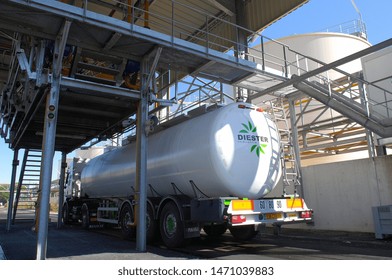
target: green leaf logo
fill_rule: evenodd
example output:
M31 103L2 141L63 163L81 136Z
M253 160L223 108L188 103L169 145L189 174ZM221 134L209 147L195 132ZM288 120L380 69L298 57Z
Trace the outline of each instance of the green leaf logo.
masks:
M248 125L243 123L242 122L242 127L243 125L244 129L240 130L240 133L249 133L253 132L253 133L257 131L257 129L255 126L254 128L252 124L249 120L248 122Z
M250 150L250 152L254 152L255 151L257 156L259 157L261 152L261 154L265 154L264 148L268 147L267 146L267 144L262 144L258 145L253 145Z
M253 144L250 149L251 154L252 152L256 153L257 157L260 157L260 154L265 154L265 149L268 145L265 143L259 143L262 142L268 142L268 138L258 135L253 135L255 134L248 136L238 135L238 139L248 141L249 143L253 142ZM248 123L241 123L242 127L242 128L239 132L239 133L248 134L256 133L257 132L257 128L253 125L251 121L246 122Z

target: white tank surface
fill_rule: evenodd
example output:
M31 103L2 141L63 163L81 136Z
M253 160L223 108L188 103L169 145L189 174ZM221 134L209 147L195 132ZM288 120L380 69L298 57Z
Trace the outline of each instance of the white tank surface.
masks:
M148 196L164 196L172 194L184 194L191 197L199 196L210 197L226 197L230 196L254 199L263 197L275 187L281 176L279 135L275 124L265 112L261 112L257 107L246 103L233 103L148 136L148 168L147 172ZM135 142L128 145L108 152L91 160L82 172L82 196L87 196L91 198L106 197L125 197L133 195L135 183Z
M290 49L303 55L314 58L325 63L330 63L371 46L369 42L361 37L353 35L333 32L319 32L288 36L276 40L279 42L290 47ZM266 54L265 58L267 62L266 66L282 71L283 60L276 60L276 56L283 59L284 55L282 46L273 42L265 42L264 49ZM295 65L290 67L290 74L298 74L297 62L300 65L301 71L317 69L320 65L309 60L304 60L301 56L297 57L294 52L286 51L286 55L290 65ZM339 69L351 74L362 70L361 61L357 59L339 67ZM339 72L330 72L329 74L331 79L336 79L342 76ZM256 45L255 49L260 48Z

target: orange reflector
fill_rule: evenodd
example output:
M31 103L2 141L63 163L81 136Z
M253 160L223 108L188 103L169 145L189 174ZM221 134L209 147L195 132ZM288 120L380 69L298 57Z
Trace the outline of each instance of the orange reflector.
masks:
M252 200L233 200L232 203L232 209L233 211L244 210L254 210L254 201Z
M302 198L290 198L292 199L287 199L286 204L288 209L289 208L303 208L303 202Z

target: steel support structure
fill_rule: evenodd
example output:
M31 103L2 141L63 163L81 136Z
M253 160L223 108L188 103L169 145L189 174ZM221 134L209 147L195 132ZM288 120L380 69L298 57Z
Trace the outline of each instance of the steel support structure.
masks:
M18 207L21 190L23 182L23 179L26 167L26 163L28 156L29 151L30 150L26 149L24 155L21 169L19 175L18 186L15 198L13 210L12 219L12 224L16 223L15 222L17 209Z
M146 235L147 197L147 140L149 128L148 108L149 102L149 88L155 74L155 70L162 50L162 47L156 48L149 54L144 57L141 63L140 71L141 75L141 83L140 100L138 105L137 116L136 146L137 150L136 159L136 185L135 198L136 202L135 209L135 219L137 228L136 243L136 249L141 252L145 252L147 240Z
M137 134L136 147L137 151L136 158L136 185L135 198L136 202L135 209L137 230L136 241L136 249L141 252L146 251L146 222L147 200L147 188L146 184L147 170L147 136L145 132L145 125L148 119L148 87L146 84L147 79L144 72L147 69L146 64L143 60L141 67L141 83L142 87L141 92L141 98L138 105L137 114L137 129L136 136Z
M7 233L11 228L12 214L14 200L15 186L16 178L17 166L19 165L18 154L19 150L15 149L14 151L14 155L12 165L12 169L9 196L8 207L7 218L6 229Z
M291 144L293 145L293 149L295 158L295 164L297 168L297 179L300 185L299 186L299 190L300 194L299 195L303 198L305 198L304 195L301 164L299 143L298 130L296 124L295 99L289 99L288 101L289 105L291 133Z
M38 260L42 260L46 259L47 239L49 212L49 206L52 171L53 160L55 151L55 142L58 110L59 100L62 60L63 55L71 23L70 21L65 21L61 31L60 32L55 41L55 46L53 58L52 75L51 85L49 94L47 95L44 125L44 131L42 147L43 154L41 166L40 192L38 224L37 254L36 257Z
M297 84L310 78L332 69L347 76L347 73L337 68L338 67L347 63L363 57L367 55L390 46L392 45L392 39L389 39L382 42L347 56L343 58L337 60L331 63L326 64L320 61L318 61L322 66L313 70L306 72L300 76L296 75L292 75L291 79L288 79L281 83L275 85L251 95L249 98L253 100L267 94L277 95L273 93L291 85ZM316 61L315 59L311 60Z

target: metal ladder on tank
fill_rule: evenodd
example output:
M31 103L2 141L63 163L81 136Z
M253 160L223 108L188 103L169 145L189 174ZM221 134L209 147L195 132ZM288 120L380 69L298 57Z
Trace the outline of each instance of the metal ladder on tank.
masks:
M24 153L17 189L15 199L13 212L12 223L14 224L18 207L19 206L25 206L29 207L33 206L35 208L39 193L39 184L41 167L42 155L42 151L30 149L26 149ZM24 186L25 190L21 191Z
M280 149L281 155L280 159L282 168L283 192L283 196L289 196L287 190L291 185L294 191L294 195L297 196L298 194L298 189L301 189L301 177L300 173L298 159L294 151L294 147L292 141L292 136L287 118L287 114L285 108L284 102L282 98L277 99L270 102L271 113L276 124L280 135L281 145Z

